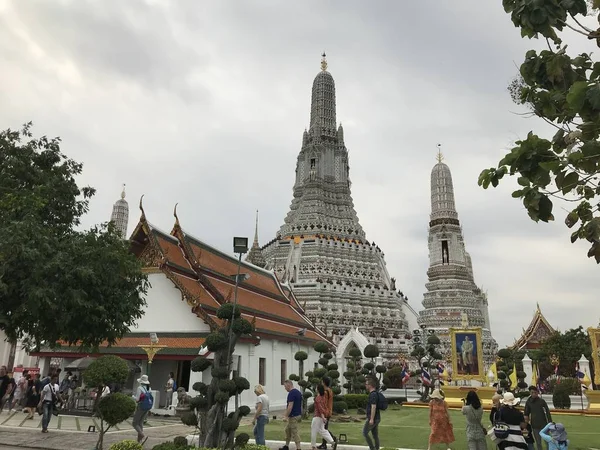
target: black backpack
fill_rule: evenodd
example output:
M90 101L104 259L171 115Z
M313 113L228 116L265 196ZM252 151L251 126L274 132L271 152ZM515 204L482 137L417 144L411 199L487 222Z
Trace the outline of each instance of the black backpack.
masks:
M388 401L386 397L380 392L378 392L378 398L377 405L377 409L382 411L387 410L388 406Z

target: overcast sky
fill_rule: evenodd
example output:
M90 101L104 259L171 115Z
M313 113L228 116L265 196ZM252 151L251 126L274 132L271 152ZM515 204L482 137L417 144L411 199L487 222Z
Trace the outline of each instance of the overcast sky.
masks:
M291 200L296 159L309 118L312 80L319 71L321 53L325 50L337 90L337 118L344 125L355 208L368 237L384 250L389 271L414 307L420 310L428 265L427 232L430 209L430 170L435 163L436 143L441 143L454 180L457 207L478 283L488 292L493 334L501 345L511 344L530 322L538 301L548 320L558 329L597 325L600 313L597 290L598 266L586 257L587 244L571 244L561 208L556 211L557 221L551 225L531 222L519 201L509 196L517 183L511 179L486 192L476 185L480 170L495 165L512 143L532 129L550 134L537 120L518 116L524 111L512 103L506 89L527 49L541 45L521 38L499 0L400 1L160 1L83 0L63 1L0 0L0 129L16 128L31 119L36 134L62 137L64 153L85 165L80 182L98 188L84 225L107 221L125 182L130 206L130 233L139 219L138 200L142 193L148 219L162 229L171 230L175 202L184 229L210 244L230 252L232 235L254 235L254 210L260 209L260 243L271 241L282 224ZM589 45L577 37L570 40L569 51Z

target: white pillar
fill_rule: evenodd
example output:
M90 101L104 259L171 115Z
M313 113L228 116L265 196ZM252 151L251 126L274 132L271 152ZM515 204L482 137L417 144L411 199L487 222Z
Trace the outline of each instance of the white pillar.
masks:
M527 385L531 385L532 381L533 371L533 364L527 353L526 353L522 360L523 367L523 371L527 374L524 380Z
M587 385L588 389L593 389L593 386L590 369L589 360L582 354L580 359L578 362L579 366L579 370L585 374L590 381L589 385Z

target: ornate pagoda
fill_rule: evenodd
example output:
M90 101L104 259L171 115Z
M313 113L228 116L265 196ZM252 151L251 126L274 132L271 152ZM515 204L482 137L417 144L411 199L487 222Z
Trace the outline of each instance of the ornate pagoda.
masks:
M405 336L408 330L406 314L413 314L403 293L398 291L395 280L388 273L382 250L373 242L368 241L353 205L349 172L348 150L345 145L343 127L336 122L336 96L334 79L328 70L324 53L320 71L315 78L312 87L310 126L303 134L302 145L297 161L291 206L283 224L274 239L262 248L262 254L266 260L266 268L273 271L281 281L290 285L300 302L305 305L307 315L337 343L352 327L358 327L371 343L376 343L384 357L393 357L406 345Z
M520 350L522 349L527 350L540 348L541 346L546 340L557 332L550 324L542 313L538 303L533 318L527 329L523 329L521 337L517 339L512 348Z
M443 156L439 151L437 163L431 171L431 210L428 241L430 264L427 274L428 278L427 291L424 295L423 304L424 309L420 311L418 322L428 330L433 330L440 338L445 347L444 353L449 353L449 328L465 328L482 327L484 360L487 366L494 361L498 345L491 335L487 296L475 283L471 258L466 249L458 214L456 208L451 170L443 161Z

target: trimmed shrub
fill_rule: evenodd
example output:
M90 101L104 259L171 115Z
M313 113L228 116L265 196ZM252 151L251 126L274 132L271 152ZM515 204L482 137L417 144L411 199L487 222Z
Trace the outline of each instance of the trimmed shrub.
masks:
M302 351L297 351L294 356L295 360L299 361L303 361L307 359L308 358L308 354L306 352Z
M333 409L334 413L336 413L341 414L345 412L349 409L347 403L344 401L333 402Z
M552 394L553 403L554 407L558 409L570 409L571 405L570 397L569 396L571 387L567 385L568 386L563 386L561 382L555 386L553 396Z
M368 394L347 394L343 396L343 400L346 404L348 409L366 408L368 400Z
M238 447L245 447L248 442L250 438L250 436L246 433L241 433L236 436L235 441L235 446Z
M108 425L113 426L117 425L130 417L134 414L136 407L136 402L130 396L120 393L113 393L101 399L98 406L102 418Z
M173 443L176 445L174 446L182 447L186 447L188 446L188 442L186 437L182 436L177 436L176 438L175 436Z
M194 372L202 372L212 365L212 361L202 356L200 356L191 361L191 370ZM194 383L195 387L196 383ZM194 390L198 390L196 389L194 388Z
M213 332L208 335L205 340L206 347L212 352L216 352L227 347L229 343L228 337L219 332Z
M123 440L123 441L112 444L109 448L109 450L143 450L143 448L142 444L132 440ZM186 444L187 446L187 442L186 440Z
M235 305L235 313L234 310L234 305L231 303L223 303L217 311L217 317L221 319L231 319L232 317L237 318L241 316L241 311L239 307Z

